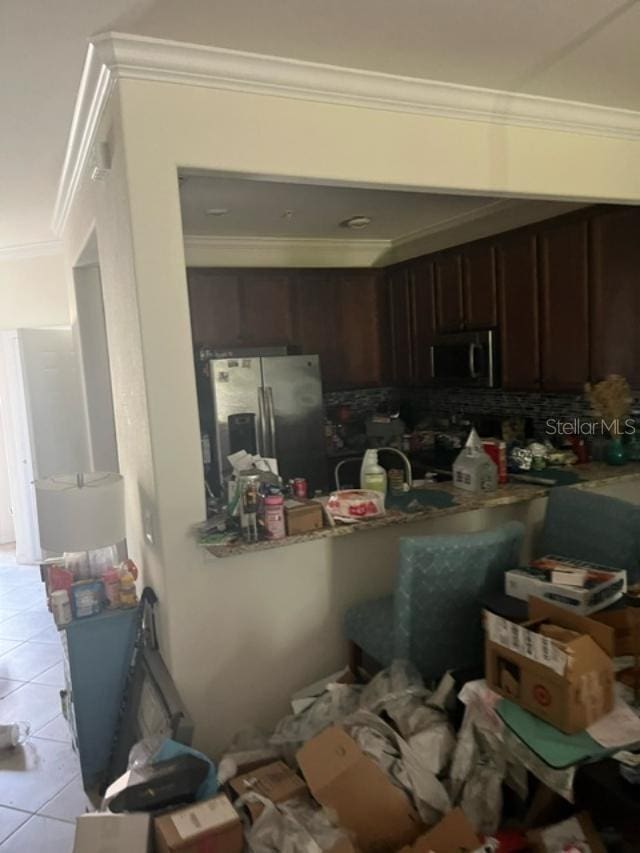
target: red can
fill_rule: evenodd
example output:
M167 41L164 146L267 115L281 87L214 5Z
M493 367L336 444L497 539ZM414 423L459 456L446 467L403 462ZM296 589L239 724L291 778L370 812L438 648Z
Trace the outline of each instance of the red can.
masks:
M295 478L293 481L293 493L296 498L302 499L306 499L308 495L308 491L307 480L304 478Z

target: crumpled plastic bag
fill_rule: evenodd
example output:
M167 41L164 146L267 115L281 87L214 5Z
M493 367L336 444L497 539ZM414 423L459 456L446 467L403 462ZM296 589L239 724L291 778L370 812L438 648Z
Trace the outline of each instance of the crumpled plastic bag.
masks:
M251 853L319 853L330 850L341 840L347 837L344 831L334 826L325 812L312 804L309 800L295 799L277 805L265 798L254 793L245 795L237 802L262 802L265 809L246 832L246 842Z
M299 714L286 716L278 723L269 741L271 746L281 751L287 760L293 761L296 752L300 746L331 725L338 723L358 709L362 689L361 685L340 684L336 683L330 685L327 690L308 708Z
M343 722L343 728L356 742L365 754L387 773L391 780L406 792L414 803L420 817L427 827L432 826L451 808L451 801L447 791L442 783L430 769L428 759L418 751L414 750L394 729L377 716L367 711L360 710Z
M379 715L387 706L400 699L405 699L411 696L420 697L425 697L429 695L422 678L415 666L406 660L396 658L388 668L381 671L363 688L360 700L360 708Z
M506 780L522 798L526 797L527 789L526 768L510 760L503 740L503 724L493 709L496 696L483 681L467 683L458 697L466 706L465 713L453 754L449 778L449 792L454 805L460 805L477 832L487 835L495 834L500 825L503 803L502 782Z
M272 746L268 736L258 728L248 728L236 733L220 760L218 767L218 777L220 785L223 785L238 774L243 766L251 765L255 766L260 763L268 763L281 757L280 751Z

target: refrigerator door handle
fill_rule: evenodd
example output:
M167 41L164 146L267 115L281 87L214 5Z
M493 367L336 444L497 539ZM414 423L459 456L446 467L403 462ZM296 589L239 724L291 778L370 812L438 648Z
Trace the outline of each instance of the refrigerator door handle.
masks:
M269 422L269 428L270 438L268 450L267 452L270 457L276 457L276 442L277 436L275 418L275 412L272 387L266 387L267 403L267 407Z
M259 386L257 390L258 396L258 423L256 428L257 436L258 453L262 456L268 455L268 444L266 432L266 412L265 389Z

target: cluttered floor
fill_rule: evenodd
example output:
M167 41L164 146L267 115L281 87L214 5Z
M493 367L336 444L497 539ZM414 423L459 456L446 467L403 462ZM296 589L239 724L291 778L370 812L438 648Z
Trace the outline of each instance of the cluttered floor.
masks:
M60 638L48 611L38 568L17 565L11 549L3 548L0 553L0 748L16 738L19 742L14 749L0 749L0 852L5 853L25 853L39 849L51 853L69 853L73 848L75 818L91 806L82 787L78 760L72 749L67 725L61 715L59 691L64 684Z

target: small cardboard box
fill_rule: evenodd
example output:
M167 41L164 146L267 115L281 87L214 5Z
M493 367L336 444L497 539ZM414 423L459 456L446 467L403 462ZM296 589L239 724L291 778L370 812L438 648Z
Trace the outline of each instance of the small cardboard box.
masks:
M374 851L399 849L414 842L424 828L414 808L405 794L391 782L383 771L364 754L352 738L341 728L333 725L303 745L297 754L298 762L313 796L320 804L334 812L340 825L353 837L355 846L363 853L374 853Z
M521 626L490 613L485 613L486 642L485 647L485 672L488 685L501 695L512 700L529 712L569 734L581 731L612 710L614 702L613 687L614 681L612 657L614 650L614 632L610 627L533 597L529 601L529 620ZM563 637L567 642L560 643L552 637Z
M533 830L527 833L527 839L532 853L555 853L564 849L567 845L574 844L580 849L587 849L593 853L606 853L606 849L590 818L587 813L581 813L560 823L545 828Z
M73 853L112 853L116 850L122 850L128 853L150 853L150 818L148 814L140 813L130 814L93 813L83 815L77 818Z
M228 783L235 795L239 797L250 792L255 792L276 803L283 802L293 798L303 796L309 792L303 779L292 770L282 761L277 761L236 777ZM252 822L262 813L264 807L261 803L246 803Z
M317 501L296 499L291 498L284 502L284 507L287 535L291 536L311 532L318 529L322 529L324 525L324 518L322 506Z
M558 606L582 615L589 615L603 609L620 598L627 588L627 575L624 571L552 555L548 555L532 562L530 567L510 570L505 573L505 591L507 595L526 601L532 596L550 601ZM552 582L553 567L587 571L587 585L583 587L571 586Z
M239 816L226 796L220 795L154 818L154 829L156 848L156 853L220 853L242 853L244 841L243 830Z
M456 808L450 812L437 824L430 830L419 837L412 847L404 847L399 853L472 853L482 847L482 842L460 808Z

